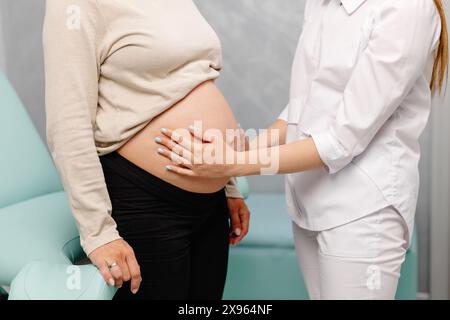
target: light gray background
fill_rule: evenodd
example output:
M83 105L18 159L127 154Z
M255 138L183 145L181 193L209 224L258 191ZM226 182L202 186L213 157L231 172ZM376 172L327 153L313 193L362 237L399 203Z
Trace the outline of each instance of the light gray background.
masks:
M290 73L290 69L297 39L301 31L304 0L195 0L202 12L215 29L221 38L224 51L224 70L218 83L231 105L238 120L244 128L264 128L272 122L287 103ZM44 10L44 0L0 0L0 66L7 74L30 113L43 139L45 132L44 95L41 32ZM430 197L429 193L430 151L430 136L427 130L422 139L423 157L421 165L421 192L417 214L418 228L420 239L420 290L426 293L429 289L428 271L429 263L429 219ZM283 187L282 177L250 178L252 192L282 192Z

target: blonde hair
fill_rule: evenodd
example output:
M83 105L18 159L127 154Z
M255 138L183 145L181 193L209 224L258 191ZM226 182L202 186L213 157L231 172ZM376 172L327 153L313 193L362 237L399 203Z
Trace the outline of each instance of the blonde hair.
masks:
M436 6L440 16L442 25L442 29L440 37L440 43L438 47L434 64L430 88L433 93L437 91L440 93L444 84L448 78L448 64L449 60L448 51L448 33L446 21L445 9L442 0L434 0Z

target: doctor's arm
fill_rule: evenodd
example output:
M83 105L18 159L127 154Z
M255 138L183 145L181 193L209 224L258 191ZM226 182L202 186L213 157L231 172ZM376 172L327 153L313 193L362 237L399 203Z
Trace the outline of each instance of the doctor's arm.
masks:
M281 146L277 149L271 148L265 151L272 156L272 160L280 159L278 173L293 173L316 168L324 165L329 173L335 173L346 167L353 159L364 151L379 130L392 115L411 90L425 68L431 53L436 47L440 32L440 24L433 4L424 6L419 2L398 2L391 10L380 11L380 22L373 32L367 47L361 56L346 87L335 119L327 130L314 134L308 139ZM249 159L255 159L256 154L246 154L246 165L239 165L233 168L237 175L258 174L263 167L261 163L250 165Z
M365 150L380 129L399 107L423 72L430 56L436 46L440 32L440 25L436 10L432 4L425 4L420 1L397 2L380 12L380 21L373 31L366 49L362 52L344 91L335 119L325 131L313 133L309 138L284 145L233 153L234 152L225 146L227 154L231 153L233 158L241 160L231 164L206 164L196 159L200 155L179 149L169 142L167 146L174 152L164 154L183 166L173 166L167 169L179 174L194 176L234 176L257 175L264 172L281 174L299 172L324 167L331 175L343 169L357 156ZM208 143L218 143L215 140L211 142L199 133L192 133ZM182 151L182 158L177 156Z
M268 128L264 130L256 137L250 141L246 150L252 150L283 145L285 144L286 139L287 125L287 121L281 118L279 118Z
M440 24L433 6L429 5L424 8L415 1L397 3L392 10L381 11L380 16L381 21L374 30L367 47L361 56L346 87L335 119L327 130L313 134L309 139L295 142L278 148L270 148L265 151L274 161L279 158L278 173L290 173L308 170L324 166L329 173L335 173L346 167L353 159L365 150L375 135L401 104L415 84L426 66L430 54L435 48L440 32ZM232 170L238 175L258 174L264 167L259 163L250 165L250 159L254 159L256 155L250 152L245 156L247 164L234 166Z

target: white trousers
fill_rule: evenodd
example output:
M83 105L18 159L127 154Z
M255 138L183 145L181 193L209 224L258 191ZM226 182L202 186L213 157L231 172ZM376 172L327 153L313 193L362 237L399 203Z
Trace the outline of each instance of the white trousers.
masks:
M293 222L293 228L296 250L301 270L311 299L343 300L348 299L354 300L365 299L394 299L400 274L400 269L409 245L408 241L409 237L405 221L393 207L387 207L381 210L341 226L323 231L311 231L301 228Z

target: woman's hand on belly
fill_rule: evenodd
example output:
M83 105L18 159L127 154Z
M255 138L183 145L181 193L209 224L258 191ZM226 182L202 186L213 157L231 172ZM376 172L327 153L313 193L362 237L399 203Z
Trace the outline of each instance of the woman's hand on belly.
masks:
M160 131L166 137L157 139L164 148L158 150L159 154L175 164L166 166L167 170L181 176L185 176L195 178L232 177L260 175L289 174L322 168L325 166L312 137L307 138L279 146L265 147L258 149L252 149L248 151L237 151L224 142L223 138L211 136L191 126L189 127L193 139L180 139L176 132L166 129Z

